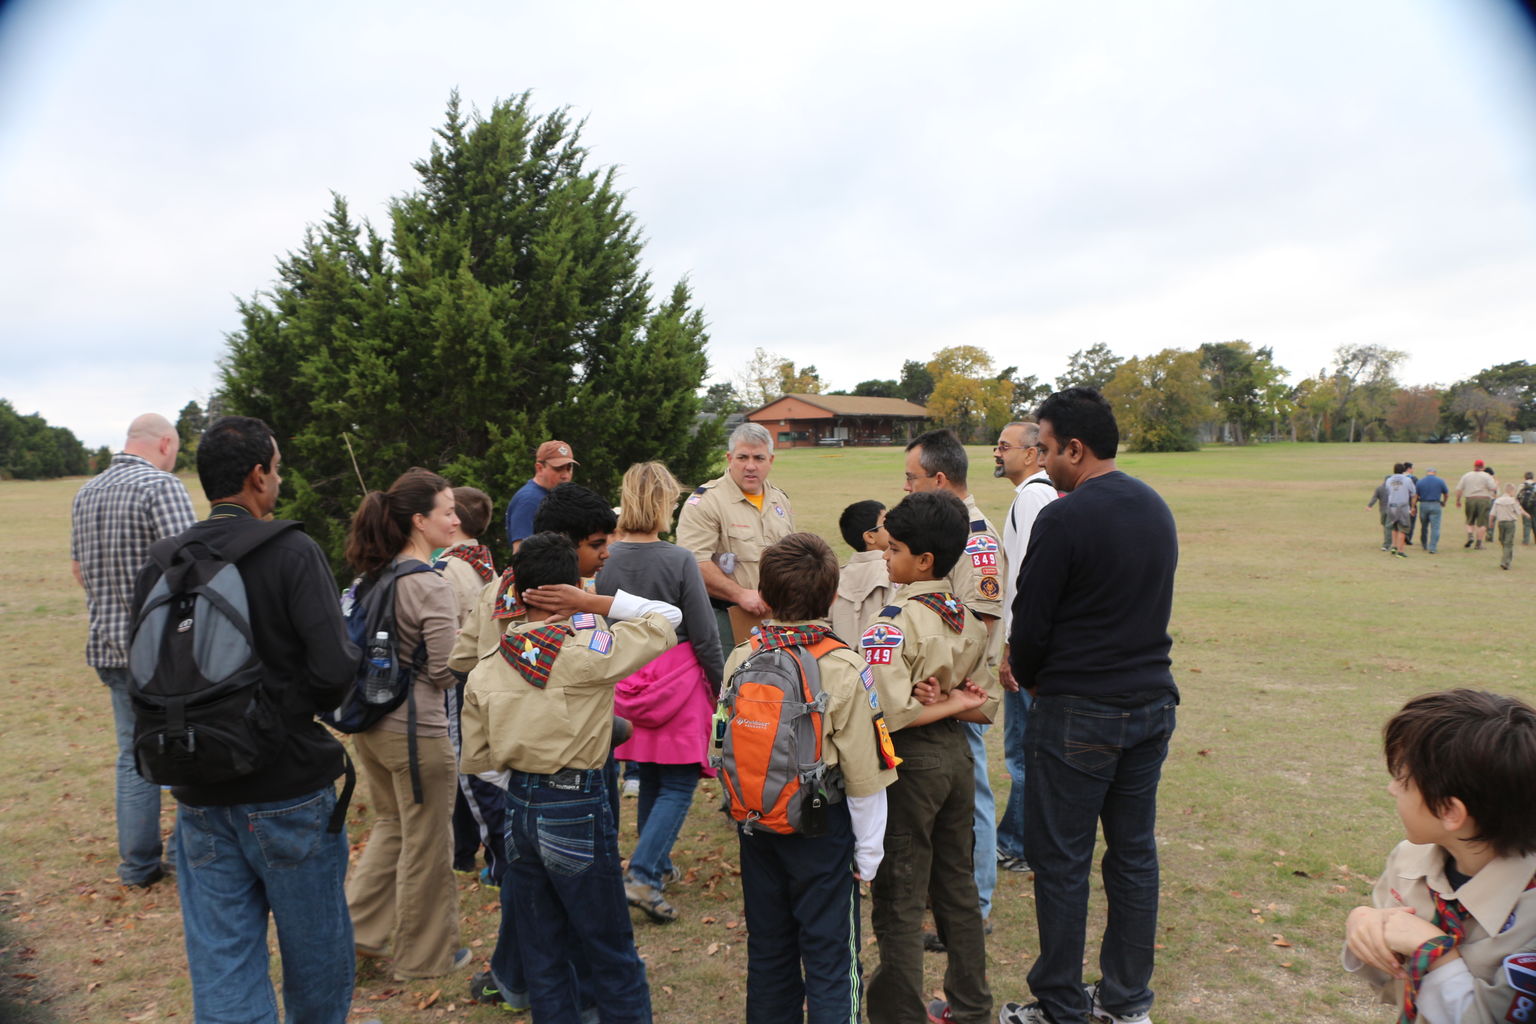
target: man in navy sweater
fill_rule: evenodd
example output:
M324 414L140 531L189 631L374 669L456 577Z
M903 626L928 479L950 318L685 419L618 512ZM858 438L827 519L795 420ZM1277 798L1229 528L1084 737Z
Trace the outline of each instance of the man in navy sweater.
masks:
M1010 637L1010 666L1016 681L1035 697L1026 733L1025 856L1034 870L1040 952L1028 975L1035 1004L1005 1006L1001 1024L1077 1024L1088 1019L1126 1024L1148 1024L1160 878L1154 834L1156 793L1180 697L1171 673L1169 622L1177 554L1176 526L1167 505L1151 488L1115 469L1119 432L1110 405L1092 388L1070 388L1047 397L1037 413L1043 466L1064 497L1045 506L1036 518L1018 580ZM1103 980L1085 989L1081 980L1088 898L1097 824L1102 821L1106 844L1103 873L1109 916L1099 955Z

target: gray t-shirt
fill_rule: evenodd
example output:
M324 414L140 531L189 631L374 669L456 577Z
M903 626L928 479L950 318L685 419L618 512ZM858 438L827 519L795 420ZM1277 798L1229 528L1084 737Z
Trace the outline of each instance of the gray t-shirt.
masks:
M1410 506L1413 497L1416 493L1416 483L1406 474L1393 474L1386 479L1385 484L1387 492L1387 499L1386 503L1389 508L1406 508Z
M691 551L663 541L641 543L616 542L609 545L609 556L596 578L596 589L600 595L611 596L620 589L634 596L671 603L682 611L683 621L676 631L679 641L690 641L712 685L718 689L722 679L724 658L720 647L716 620L696 558Z

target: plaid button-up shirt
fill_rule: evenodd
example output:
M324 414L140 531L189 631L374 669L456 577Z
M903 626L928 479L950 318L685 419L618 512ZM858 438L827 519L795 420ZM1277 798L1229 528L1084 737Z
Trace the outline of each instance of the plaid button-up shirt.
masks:
M75 496L72 511L71 557L79 563L87 597L89 620L86 660L91 667L126 667L132 620L132 600L135 577L147 559L153 541L181 533L196 523L191 499L179 479L136 455L117 453L106 470L85 484Z

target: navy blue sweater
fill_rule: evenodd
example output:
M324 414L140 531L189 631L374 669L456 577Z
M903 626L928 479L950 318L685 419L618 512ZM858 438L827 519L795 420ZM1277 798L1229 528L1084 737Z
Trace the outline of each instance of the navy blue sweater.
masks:
M1010 636L1010 667L1020 686L1041 695L1073 695L1135 703L1163 692L1178 693L1171 672L1169 622L1178 549L1175 522L1165 502L1149 486L1117 470L1088 480L1038 513L1019 575Z

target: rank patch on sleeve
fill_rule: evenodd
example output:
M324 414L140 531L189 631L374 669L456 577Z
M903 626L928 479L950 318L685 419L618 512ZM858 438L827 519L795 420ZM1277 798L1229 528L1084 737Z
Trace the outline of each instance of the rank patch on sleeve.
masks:
M879 664L883 665L892 663L894 651L900 647L904 639L903 631L894 625L882 622L870 627L860 638L860 645L867 663L871 665Z
M979 592L982 597L990 600L998 599L1000 590L997 578L989 575L981 578L978 586Z

